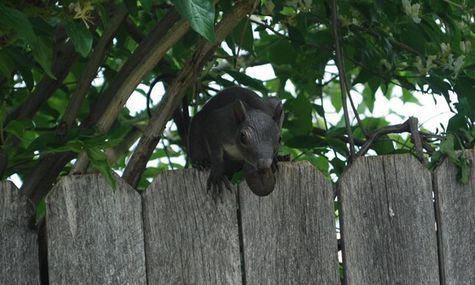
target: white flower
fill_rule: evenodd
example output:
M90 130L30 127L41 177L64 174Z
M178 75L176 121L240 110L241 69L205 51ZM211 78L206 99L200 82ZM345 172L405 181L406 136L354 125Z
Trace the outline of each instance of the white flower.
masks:
M436 64L433 64L433 61L438 57L435 55L429 55L427 59L426 65L426 69L429 71L432 67L436 67Z
M306 9L310 9L312 5L313 0L303 0L303 5Z
M402 3L405 14L411 17L414 23L418 24L421 22L421 18L419 16L421 6L419 3L413 4L408 0L402 0Z
M440 46L441 46L441 50L443 55L447 55L451 52L450 51L451 48L449 43L441 43Z
M460 55L455 61L453 64L453 68L455 75L457 75L463 66L465 57L465 55Z
M392 65L387 61L389 60L383 59L380 62L380 63L384 70L390 70L392 69Z
M460 51L461 49L462 53L465 53L466 54L470 52L471 46L471 42L467 40L468 41L462 41L458 44L460 45Z
M422 75L426 75L433 67L436 67L436 64L434 64L434 60L436 60L437 56L433 55L429 55L424 65L421 58L418 55L416 58L415 66L420 74Z
M265 0L263 7L263 15L272 15L273 13L274 7L275 9L275 4L270 0L266 1Z
M444 66L444 68L449 69L447 70L453 71L452 77L455 78L457 77L464 64L465 55L462 55L458 56L454 61L454 55L452 54L451 53L448 57L448 61Z
M420 57L418 55L416 58L415 67L416 67L420 74L424 74L424 75L428 72L425 69L425 68Z

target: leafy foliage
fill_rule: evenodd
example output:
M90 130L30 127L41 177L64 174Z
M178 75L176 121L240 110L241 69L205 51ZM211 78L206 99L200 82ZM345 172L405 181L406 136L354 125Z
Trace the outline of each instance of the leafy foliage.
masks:
M232 10L235 1L192 0L184 1L141 0L137 1L66 0L53 3L49 1L7 1L0 3L0 136L1 154L8 159L0 161L2 179L15 174L27 181L46 155L70 152L76 155L83 151L89 156L93 168L101 171L112 181L111 167L119 173L126 167L132 146L140 136L149 119L143 104L137 114L121 106L113 127L104 134L89 122L108 106L103 103L121 74L131 74L125 68L127 61L138 54L138 48L152 33L159 23L166 25L169 11L175 9L193 28L177 41L156 67L141 77L141 85L136 87L136 94L143 97L154 79L159 78L167 89L203 39L215 41L214 27L223 15ZM380 92L388 98L398 98L407 104L415 102L422 96L443 96L453 109L453 115L447 126L435 133L423 132L423 141L433 148L424 155L433 155L434 162L446 155L461 167L461 180L467 180L467 162L455 154L457 150L475 146L475 73L474 24L472 14L475 8L473 1L364 1L339 1L338 26L344 57L344 69L352 88L351 97L360 96L361 102L355 108L361 121L352 120L352 135L358 148L362 147L368 135L388 126L387 118L374 116L376 92ZM348 136L344 125L339 76L336 70L330 1L294 0L259 0L252 17L243 19L215 53L213 59L195 80L195 86L187 91L185 102L192 116L216 90L238 84L258 91L264 96L277 96L284 100L285 116L282 152L295 158L308 160L326 175L339 176L349 161ZM138 187L143 190L157 173L165 169L187 167L184 159L187 112L180 112L174 119L175 124L165 130L160 143L152 155ZM106 46L104 55L94 71L95 81L86 83L85 96L71 122L65 124L65 118L71 115L72 94L81 93L83 73L89 73L88 66L98 51L116 13L119 9L127 9L126 19L114 30L112 42ZM380 137L370 148L376 154L415 152L415 145L406 135L396 133ZM251 77L246 71L264 64L274 73L276 77L265 80ZM69 173L75 161L71 159L62 169L61 174ZM327 118L335 109L340 119L332 122ZM328 110L326 102L330 102L334 110Z

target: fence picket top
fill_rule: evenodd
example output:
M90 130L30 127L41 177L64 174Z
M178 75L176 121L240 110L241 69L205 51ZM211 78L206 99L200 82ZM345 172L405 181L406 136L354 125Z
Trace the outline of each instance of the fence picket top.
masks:
M438 223L439 245L441 258L441 275L443 284L475 284L475 193L475 157L475 150L466 151L467 156L472 160L471 175L469 182L465 185L458 181L456 166L447 159L434 171L434 186L437 204L436 210L438 219Z
M432 198L431 173L426 169L413 157L409 155L395 155L390 156L366 157L358 159L346 172L340 180L338 185L340 193L342 212L342 233L344 244L343 256L345 264L347 284L439 284L437 247L434 210Z
M34 228L34 220L35 216L34 207L27 197L22 194L12 182L8 181L4 181L0 183L0 284L40 284L38 253L37 234Z
M144 215L144 223L148 284L241 284L242 280L241 276L236 199L236 189L231 193L224 189L222 200L215 203L206 189L206 182L209 172L203 172L193 169L186 169L175 171L165 171L158 175L143 195Z
M47 229L49 280L51 284L146 284L145 267L145 261L141 209L141 197L138 193L120 178L116 178L117 184L115 191L99 174L64 176L49 194L46 199L46 223Z
M240 184L239 196L242 227L245 272L246 284L339 284L338 272L337 247L333 201L334 192L331 182L325 178L309 163L303 162L280 163L276 175L277 179L275 189L269 196L259 197L253 194L245 183Z

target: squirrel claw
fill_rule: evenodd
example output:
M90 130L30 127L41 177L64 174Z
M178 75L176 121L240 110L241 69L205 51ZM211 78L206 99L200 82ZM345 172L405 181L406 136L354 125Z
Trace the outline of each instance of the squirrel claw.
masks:
M218 197L222 203L223 184L232 194L232 190L231 185L227 177L225 176L214 178L210 175L207 180L207 190L209 193L211 189L211 194L215 203L217 200Z

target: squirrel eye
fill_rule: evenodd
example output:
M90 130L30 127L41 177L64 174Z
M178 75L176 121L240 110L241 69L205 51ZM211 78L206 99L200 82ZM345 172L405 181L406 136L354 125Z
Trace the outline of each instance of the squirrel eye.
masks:
M241 143L244 145L247 145L249 142L247 135L244 131L241 131L240 134L240 138L239 138Z

